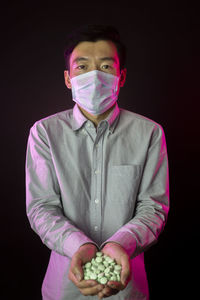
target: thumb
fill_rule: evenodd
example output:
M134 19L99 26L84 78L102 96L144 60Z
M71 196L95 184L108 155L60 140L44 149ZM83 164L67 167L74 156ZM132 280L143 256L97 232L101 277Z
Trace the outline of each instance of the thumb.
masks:
M81 281L82 279L82 275L78 272L76 273L75 274L75 275L78 281Z
M73 269L74 270L73 272L77 280L80 281L83 279L83 272L82 267L81 260L80 260L76 261L76 262Z
M74 273L74 274L78 281L81 281L83 278L83 274L81 266L76 266Z
M126 285L130 275L130 264L128 259L126 257L124 260L123 259L121 264L122 266L121 277L121 281L123 285Z

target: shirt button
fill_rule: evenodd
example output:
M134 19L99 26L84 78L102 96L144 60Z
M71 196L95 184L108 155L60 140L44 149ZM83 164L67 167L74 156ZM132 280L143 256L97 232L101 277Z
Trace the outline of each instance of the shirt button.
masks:
M95 199L95 203L98 204L99 203L99 199Z
M100 172L97 170L94 171L95 174L99 174Z
M95 226L94 229L96 231L98 231L98 226Z

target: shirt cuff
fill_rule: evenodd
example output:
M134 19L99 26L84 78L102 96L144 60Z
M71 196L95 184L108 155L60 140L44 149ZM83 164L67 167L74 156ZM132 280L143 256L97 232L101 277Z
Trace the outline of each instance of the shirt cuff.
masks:
M69 237L66 240L63 247L63 251L65 255L71 258L74 254L79 248L81 246L88 243L92 243L93 244L99 249L98 245L95 243L82 232L77 231L72 233L71 233Z
M136 253L137 243L135 238L128 232L119 231L117 232L104 242L101 244L100 249L102 250L106 243L112 242L117 243L122 246L129 256L129 257L133 258L134 257Z

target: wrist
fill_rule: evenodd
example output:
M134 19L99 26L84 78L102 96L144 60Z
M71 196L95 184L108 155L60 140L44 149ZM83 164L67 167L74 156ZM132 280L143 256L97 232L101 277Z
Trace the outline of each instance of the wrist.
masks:
M96 244L89 242L88 243L84 243L84 244L80 246L80 248L86 246L90 246L96 248L99 252L99 250Z
M108 247L113 245L114 246L118 246L122 248L123 248L121 244L117 242L111 241L109 242L108 242L105 244L104 244L103 248L107 246Z

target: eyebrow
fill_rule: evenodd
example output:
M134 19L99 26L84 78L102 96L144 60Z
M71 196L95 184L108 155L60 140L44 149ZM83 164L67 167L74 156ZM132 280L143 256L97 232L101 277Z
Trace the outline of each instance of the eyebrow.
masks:
M73 61L72 63L75 64L73 63L77 63L81 61L88 61L88 58L84 57L76 57Z
M102 61L106 61L104 60L112 61L116 63L117 63L117 60L113 57L104 57L99 59Z
M81 56L77 57L73 60L72 64L77 63L82 61L86 61L90 60L86 57L79 57ZM113 57L104 57L100 58L101 61L105 61L105 60L109 61L113 61L113 62L117 63L117 60Z

